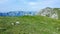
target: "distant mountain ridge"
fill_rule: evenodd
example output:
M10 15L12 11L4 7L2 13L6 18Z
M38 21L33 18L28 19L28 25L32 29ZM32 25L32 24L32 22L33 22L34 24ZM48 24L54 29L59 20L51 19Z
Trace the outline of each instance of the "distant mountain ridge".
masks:
M21 16L28 15L32 16L36 14L36 12L31 11L25 12L27 11L9 11L11 12L4 13L0 13L0 16Z
M32 16L37 15L45 16L56 19L60 19L60 8L53 8L47 7L43 9L42 8L39 12L37 11L12 11L5 13L0 13L0 16L24 16L28 15Z

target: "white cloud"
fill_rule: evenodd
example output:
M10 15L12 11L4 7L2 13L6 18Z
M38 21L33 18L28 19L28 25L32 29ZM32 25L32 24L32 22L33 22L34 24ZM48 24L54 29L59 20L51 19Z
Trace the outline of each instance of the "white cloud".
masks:
M48 0L40 2L40 4L49 5L51 5L57 3L57 0Z
M28 4L32 6L37 5L37 3L35 2L29 2Z
M51 5L56 3L58 1L54 0L44 0L46 1L42 1L34 2L28 2L28 5L34 6L43 5Z
M0 0L0 4L6 3L8 0Z
M29 2L29 5L36 5L38 3L33 2Z
M54 4L59 0L47 0L41 1L43 0L38 0L34 2L33 1L29 1L29 2L25 0L19 0L25 4L32 6L43 5L50 5Z
M50 7L52 6L57 2L59 1L55 0L44 0L44 1L32 2L27 2L27 3L30 7L30 8L34 9L38 8L39 10L41 7L45 8L43 7Z

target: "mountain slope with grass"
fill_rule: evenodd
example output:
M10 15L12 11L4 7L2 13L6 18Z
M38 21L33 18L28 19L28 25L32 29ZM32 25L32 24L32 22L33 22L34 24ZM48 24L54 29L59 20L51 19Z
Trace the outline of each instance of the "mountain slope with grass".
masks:
M56 19L59 19L60 21L60 8L53 8L47 7L43 9L41 9L38 13L38 15L45 16Z
M56 11L56 13L58 14L58 18L60 21L60 8L55 8L52 10Z
M39 16L22 16L18 17L0 17L0 34L60 34L60 20L52 19L47 17ZM18 20L19 23L18 24L16 23ZM12 23L13 23L13 24L12 25Z

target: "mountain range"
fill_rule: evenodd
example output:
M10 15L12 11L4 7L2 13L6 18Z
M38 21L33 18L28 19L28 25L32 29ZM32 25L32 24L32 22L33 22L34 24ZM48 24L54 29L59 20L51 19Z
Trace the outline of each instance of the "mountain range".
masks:
M11 12L4 13L0 13L0 16L21 16L28 15L32 16L36 14L36 12L32 11L9 11Z
M28 15L33 16L38 15L45 16L56 19L60 19L60 8L53 8L47 7L43 9L42 9L39 11L12 11L5 13L0 13L0 16L24 16Z

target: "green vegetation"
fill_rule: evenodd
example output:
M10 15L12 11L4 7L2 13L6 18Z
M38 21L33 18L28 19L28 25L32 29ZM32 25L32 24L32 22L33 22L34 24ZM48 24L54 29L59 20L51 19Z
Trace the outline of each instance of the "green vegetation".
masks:
M52 17L55 19L59 19L60 21L60 8L53 8L47 7L45 8L40 10L37 15L40 15L49 17L53 18Z
M57 12L59 21L60 19L60 8L54 8L53 10Z
M52 19L47 17L39 16L22 16L18 17L0 17L0 34L60 34L60 20ZM12 25L11 23L13 23L17 22L18 21L21 23L17 24Z

